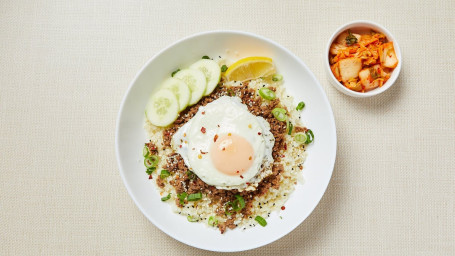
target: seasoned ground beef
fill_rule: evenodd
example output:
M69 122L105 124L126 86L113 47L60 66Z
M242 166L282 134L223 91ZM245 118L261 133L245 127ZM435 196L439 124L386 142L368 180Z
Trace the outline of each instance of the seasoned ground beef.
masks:
M278 189L280 185L280 174L283 170L283 165L279 163L282 157L280 152L286 149L285 139L286 129L286 122L279 121L273 116L272 111L275 107L286 108L280 105L279 99L269 101L265 101L256 94L255 90L248 87L248 83L245 83L241 86L235 87L219 86L209 95L201 99L197 104L192 106L181 112L179 116L172 127L163 131L163 143L165 148L170 147L172 138L176 131L196 114L200 106L204 106L213 101L225 95L240 97L243 103L247 106L249 111L254 115L263 117L270 125L270 129L275 139L272 154L274 160L274 164L272 168L272 174L261 181L255 191L245 191L216 189L216 187L206 184L198 177L189 171L182 158L179 154L175 153L170 154L165 168L171 172L177 174L175 179L171 180L170 183L175 189L178 194L185 192L191 194L201 192L211 199L212 203L218 206L216 212L217 215L224 216L226 203L231 202L235 200L235 195L241 195L245 201L245 206L240 212L245 216L251 215L254 198L268 192L270 188ZM222 234L227 228L235 229L234 217L223 223L219 223L218 227ZM295 131L306 131L306 127L295 127ZM158 186L163 185L158 176L157 181ZM176 201L177 206L182 207L178 199ZM236 213L234 210L231 214L235 217Z

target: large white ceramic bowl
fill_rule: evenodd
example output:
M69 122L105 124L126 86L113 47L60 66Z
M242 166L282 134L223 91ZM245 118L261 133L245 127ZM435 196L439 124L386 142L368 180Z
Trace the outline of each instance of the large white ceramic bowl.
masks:
M116 126L116 152L121 176L130 195L143 214L157 227L170 236L186 244L203 249L222 252L248 250L268 244L288 234L307 218L319 202L325 191L332 175L336 154L336 132L333 114L327 98L321 86L309 69L298 57L280 45L266 38L249 33L234 31L214 31L197 34L183 39L171 45L157 54L145 64L131 83L121 105ZM178 68L187 66L204 56L239 58L250 56L268 56L272 58L280 74L284 75L284 84L290 94L294 95L296 103L303 101L307 104L302 112L302 122L314 131L315 141L307 148L308 155L303 172L305 184L298 184L286 204L286 209L280 213L282 220L276 212L267 219L268 225L264 227L259 226L245 230L240 229L228 230L224 235L215 229L208 228L204 223L191 223L184 217L172 212L169 205L162 202L155 186L155 180L149 180L142 162L142 148L147 139L143 126L145 105L150 95L162 81Z
M394 84L400 73L402 64L402 60L401 51L396 38L391 34L391 32L381 25L371 21L363 20L356 20L343 25L336 30L332 35L329 40L327 44L325 53L324 58L324 65L328 78L330 82L336 89L345 94L351 96L361 98L374 96L379 94L387 90ZM397 66L393 71L389 79L382 86L369 91L363 93L354 91L347 88L336 79L332 72L330 68L329 57L329 53L330 47L335 39L342 33L349 29L354 32L375 30L373 31L379 32L385 35L388 40L393 42L394 49L399 62Z

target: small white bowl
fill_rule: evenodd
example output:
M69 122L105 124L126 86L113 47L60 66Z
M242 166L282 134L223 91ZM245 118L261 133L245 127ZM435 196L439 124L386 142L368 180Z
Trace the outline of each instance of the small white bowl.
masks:
M402 60L401 53L398 43L395 37L384 27L378 24L371 21L361 20L357 20L348 23L340 27L333 33L328 42L324 58L324 64L329 80L334 87L341 92L347 95L360 98L364 97L368 97L372 96L377 95L385 91L393 85L399 75L401 68L402 64ZM397 66L393 71L389 79L382 86L372 90L364 93L360 92L353 91L347 88L336 79L332 72L330 68L329 57L329 51L332 43L340 34L349 29L353 30L364 29L370 29L381 33L385 35L389 42L392 41L393 43L395 52L399 62Z

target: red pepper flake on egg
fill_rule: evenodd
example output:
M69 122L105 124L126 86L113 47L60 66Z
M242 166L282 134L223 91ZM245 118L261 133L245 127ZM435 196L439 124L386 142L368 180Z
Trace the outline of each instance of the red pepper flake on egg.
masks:
M201 132L205 134L206 133L206 129L207 128L203 127L201 128Z
M205 113L205 111L204 111L200 114L204 115Z
M281 210L285 210L285 206L283 206L282 205Z
M214 137L214 142L216 142L218 138L218 137L217 133Z
M261 135L263 133L259 132L258 131L258 135Z
M240 177L241 178L243 179L244 178L241 174Z
M252 156L251 157L250 155L249 160L252 160Z

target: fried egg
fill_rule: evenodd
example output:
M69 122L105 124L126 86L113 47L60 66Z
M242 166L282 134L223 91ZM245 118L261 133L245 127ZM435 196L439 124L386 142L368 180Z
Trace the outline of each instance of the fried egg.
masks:
M223 96L205 106L200 107L195 115L173 135L172 142L173 149L182 156L187 167L199 177L202 181L219 189L225 189L254 190L262 179L270 174L273 162L272 151L275 140L270 130L270 125L264 118L256 116L249 112L247 106L241 103L241 99L237 97Z

